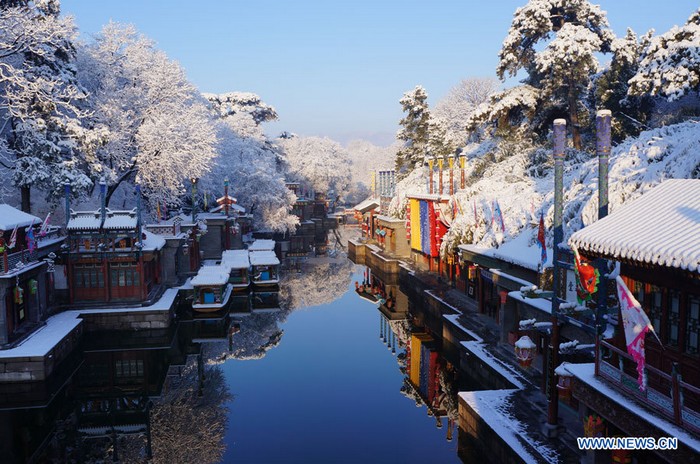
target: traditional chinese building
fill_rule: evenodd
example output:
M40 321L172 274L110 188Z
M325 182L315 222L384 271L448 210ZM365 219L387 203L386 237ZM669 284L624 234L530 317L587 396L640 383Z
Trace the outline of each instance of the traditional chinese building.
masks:
M670 462L697 459L700 434L700 180L666 180L636 200L617 209L610 215L573 234L568 244L578 248L582 256L591 259L600 258L620 262L620 275L647 315L658 338L651 333L645 335L646 363L643 373L647 381L646 389L641 388L638 382L637 364L628 353L621 313L617 313L617 328L612 339L598 341L595 365L566 365L574 377L573 394L587 410L603 418L608 426L607 435L623 434L630 436L679 436L679 450L675 452L659 452L659 457Z
M126 211L113 211L104 207L96 211L71 211L67 226L67 272L70 302L96 302L145 301L154 297L163 289L160 283L160 251L165 245L165 240L142 229L137 209Z
M42 220L35 216L23 212L6 204L0 204L0 298L0 347L10 347L37 328L47 316L54 301L54 260L64 239L59 236L59 228L46 225L42 228Z

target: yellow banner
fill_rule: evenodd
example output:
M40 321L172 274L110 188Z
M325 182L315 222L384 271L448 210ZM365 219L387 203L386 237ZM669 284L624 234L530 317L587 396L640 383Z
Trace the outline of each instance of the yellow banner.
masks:
M415 250L421 250L420 217L420 204L419 200L415 199L410 199L410 212L411 234L411 248Z

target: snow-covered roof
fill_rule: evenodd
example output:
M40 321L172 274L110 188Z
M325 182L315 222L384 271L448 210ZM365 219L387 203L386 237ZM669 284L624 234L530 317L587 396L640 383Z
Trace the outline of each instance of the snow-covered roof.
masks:
M222 254L222 264L231 269L244 269L249 267L250 263L248 250L225 250Z
M354 207L353 209L361 213L364 213L379 207L380 205L378 200L373 198L368 198L370 199L365 200Z
M81 230L98 230L102 228L110 230L116 230L121 229L132 230L137 228L137 209L120 211L113 211L107 208L104 224L102 223L100 210L94 211L81 211L77 212L71 211L71 215L66 229L70 231Z
M270 251L259 251L255 252L252 252L249 254L250 264L254 266L263 265L279 265L280 263L274 252Z
M413 199L426 200L444 202L448 202L450 198L447 196L442 196L438 194L408 194L406 198Z
M580 250L609 257L615 259L622 259L686 270L700 273L700 179L672 179L664 182L639 198L617 209L610 215L574 233L569 240L569 245L574 246Z
M71 216L67 225L67 230L71 231L76 230L98 230L101 225L101 216L100 211L83 211L77 212L71 211L70 216Z
M114 211L107 209L103 228L108 230L125 229L134 230L137 226L137 213L136 209L128 211Z
M40 224L43 222L40 218L24 212L6 204L0 204L0 229L5 231L10 230L14 230L15 227L26 227L35 224Z
M237 199L229 195L225 195L221 197L216 199L216 202L220 204L224 202L225 199L234 203L237 203Z
M229 212L245 213L245 208L237 204L230 204L229 207ZM210 213L220 213L226 210L224 205L220 205L210 210Z
M152 250L159 250L163 248L166 244L166 240L161 235L155 234L144 229L142 232L145 236L145 239L142 239L143 247L143 251Z
M203 266L195 277L192 278L191 283L194 286L223 286L229 281L229 269L223 266Z
M275 246L275 240L265 240L257 239L248 247L248 251L254 252L261 251L269 251L274 250Z

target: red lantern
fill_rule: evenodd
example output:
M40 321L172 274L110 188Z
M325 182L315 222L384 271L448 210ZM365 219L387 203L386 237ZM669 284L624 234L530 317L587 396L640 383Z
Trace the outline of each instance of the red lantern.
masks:
M572 375L566 368L566 363L562 363L560 366L555 369L555 373L559 378L557 385L557 388L559 392L559 397L560 399L568 402L571 398L572 384Z

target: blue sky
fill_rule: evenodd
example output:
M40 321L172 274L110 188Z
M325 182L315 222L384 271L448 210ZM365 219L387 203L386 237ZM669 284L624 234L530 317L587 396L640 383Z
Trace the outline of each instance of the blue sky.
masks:
M180 0L62 0L62 11L75 17L83 39L87 40L110 20L133 24L186 69L188 76L203 92L250 91L258 94L277 109L281 119L267 126L268 133L275 135L284 130L304 135L328 136L342 142L357 138L387 143L392 140L402 113L398 101L404 92L421 83L427 90L430 104L434 106L461 78L494 76L498 53L516 8L525 4L525 0L438 0L424 1L402 0L242 0L193 2ZM697 0L600 0L613 29L620 36L631 26L639 35L651 28L662 34L675 24L682 25L698 6Z

